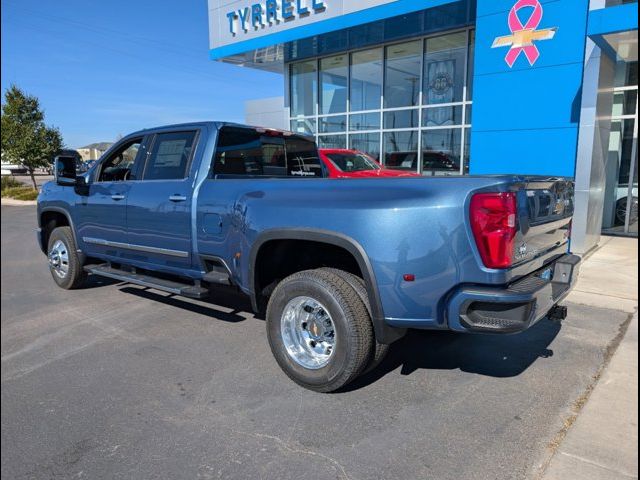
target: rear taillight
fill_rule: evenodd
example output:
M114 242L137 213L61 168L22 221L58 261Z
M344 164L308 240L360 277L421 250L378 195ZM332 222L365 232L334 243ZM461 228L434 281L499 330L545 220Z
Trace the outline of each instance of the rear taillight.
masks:
M475 240L483 262L486 267L499 269L511 267L514 260L514 244L517 230L516 225L517 203L515 193L507 192L505 193L480 193L473 196L471 201L470 212L471 225Z

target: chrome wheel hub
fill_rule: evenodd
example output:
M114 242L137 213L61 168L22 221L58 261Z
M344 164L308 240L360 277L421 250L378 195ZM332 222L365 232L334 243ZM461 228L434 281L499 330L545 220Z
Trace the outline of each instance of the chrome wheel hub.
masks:
M318 369L327 365L332 357L335 348L336 334L334 323L327 309L318 301L309 297L302 296L294 298L288 302L283 311L281 322L281 334L283 342L289 356L298 364L309 369Z
M67 247L61 240L57 240L48 253L48 259L50 268L58 277L63 278L68 274L69 268L69 253Z

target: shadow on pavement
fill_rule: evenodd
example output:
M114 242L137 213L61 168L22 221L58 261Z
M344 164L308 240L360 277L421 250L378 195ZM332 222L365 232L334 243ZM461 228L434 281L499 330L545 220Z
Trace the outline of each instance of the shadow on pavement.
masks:
M220 288L210 299L198 300L191 300L184 297L156 292L150 289L130 286L130 284L126 284L119 291L131 294L195 313L208 316L218 320L234 323L244 321L247 317L238 313L246 312L253 315L249 301L247 297L233 290L223 291L227 289ZM229 313L220 310L220 306L233 310Z
M96 275L88 275L87 279L83 285L77 289L81 290L102 287L119 284L121 285L125 285L125 283L118 280L113 279L105 277L101 277Z
M512 335L466 334L443 331L408 330L407 335L392 345L386 358L376 369L359 378L340 391L344 392L356 390L375 382L390 372L401 367L401 375L410 375L417 370L423 369L434 370L459 370L480 375L499 378L517 377L539 359L553 356L553 352L548 347L561 330L561 323L544 319L523 333ZM248 297L232 288L217 288L211 299L201 300L193 300L178 296L163 294L150 289L123 284L120 291L227 322L238 323L253 315ZM228 312L220 311L221 307L232 311Z
M401 366L401 375L409 375L419 369L440 370L449 370L458 369L462 371L485 376L504 378L517 376L523 372L539 358L547 358L553 356L553 351L547 348L559 332L561 327L560 323L544 319L527 331L513 335L463 334L441 331L428 331L410 330L405 337L393 344L387 356L378 368L359 378L341 391L357 390L374 382Z

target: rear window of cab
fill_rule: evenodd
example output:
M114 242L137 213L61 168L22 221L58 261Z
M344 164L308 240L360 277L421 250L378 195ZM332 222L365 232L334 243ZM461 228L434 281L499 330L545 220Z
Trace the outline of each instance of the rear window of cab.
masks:
M218 133L218 139L212 167L212 174L213 178L248 176L315 178L324 176L323 167L319 159L316 145L313 140L297 135L291 134L287 135L281 132L229 126L221 128Z

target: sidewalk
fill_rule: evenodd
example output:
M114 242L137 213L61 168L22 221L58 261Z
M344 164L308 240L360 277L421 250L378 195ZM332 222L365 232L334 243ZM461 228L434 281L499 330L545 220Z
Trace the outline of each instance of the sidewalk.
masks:
M585 260L578 284L567 301L635 313L618 347L590 395L585 405L556 451L542 478L546 480L597 479L638 479L638 316L637 311L638 289L638 240L606 236L601 244L601 248Z

